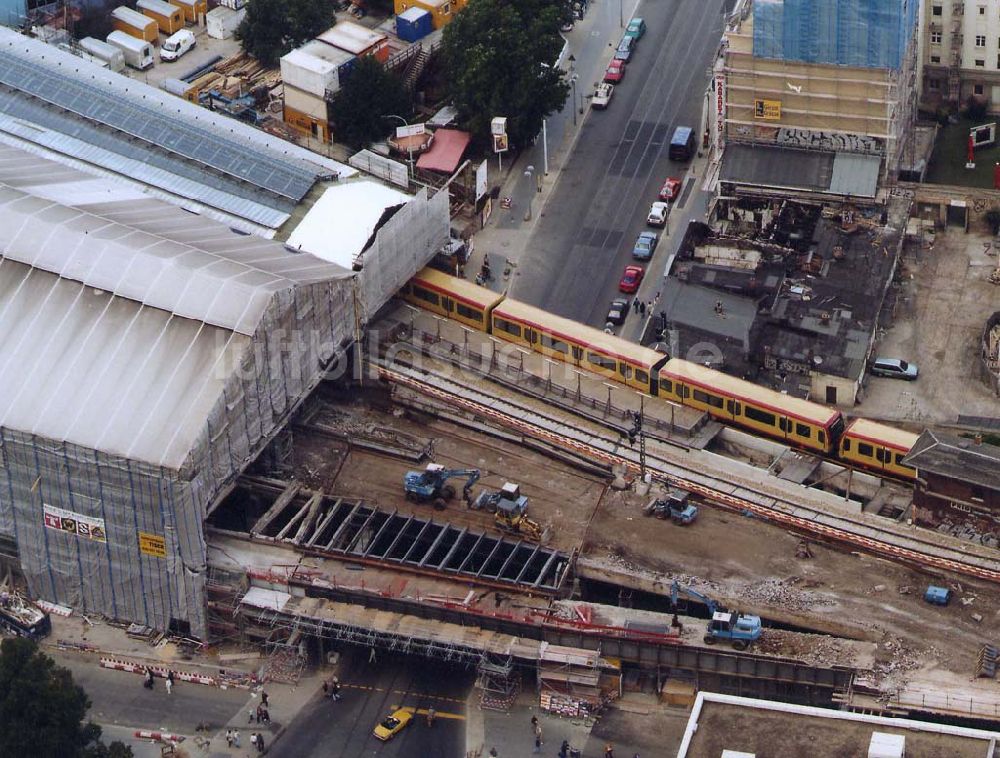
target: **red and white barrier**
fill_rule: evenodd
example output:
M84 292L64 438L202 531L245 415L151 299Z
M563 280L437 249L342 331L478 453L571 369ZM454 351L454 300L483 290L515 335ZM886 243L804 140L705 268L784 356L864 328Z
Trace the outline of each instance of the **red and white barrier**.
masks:
M167 742L181 742L185 740L185 736L175 734L156 731L142 730L135 730L134 737L140 739L149 739L154 741Z
M155 677L166 678L168 673L173 673L174 680L213 686L217 687L218 683L214 677L188 672L175 670L162 666L145 664L120 658L102 657L99 664L105 668L126 671L132 673L144 674L148 668Z

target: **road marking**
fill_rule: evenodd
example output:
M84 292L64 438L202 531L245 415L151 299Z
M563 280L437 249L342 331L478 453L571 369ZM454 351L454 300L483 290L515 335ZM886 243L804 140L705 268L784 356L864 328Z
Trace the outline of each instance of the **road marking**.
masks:
M427 709L420 709L412 707L403 707L397 705L389 706L392 711L402 710L406 711L416 716L421 715L425 716L429 713ZM458 720L466 720L466 716L461 714L457 714L435 711L435 718L440 718Z
M404 696L410 696L417 695L421 698L439 701L458 703L465 703L464 699L420 693L414 693L410 691L396 689L391 691L392 693ZM365 685L346 683L341 683L341 687L376 692L390 692L390 690L383 688Z

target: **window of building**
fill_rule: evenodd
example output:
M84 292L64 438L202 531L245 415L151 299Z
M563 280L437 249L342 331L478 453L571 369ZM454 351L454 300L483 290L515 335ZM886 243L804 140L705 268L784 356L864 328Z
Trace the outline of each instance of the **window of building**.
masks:
M984 84L975 84L973 87L973 93L976 95L984 95Z
M937 31L932 31L930 34L930 43L936 45L941 44L942 40L942 33Z
M978 10L980 16L985 16L986 14L986 7L984 6L980 6L979 5Z
M932 91L940 91L940 80L936 78L929 78L927 81L928 89Z
M941 60L940 56L936 55L932 55L931 57L930 55L930 62L933 64L940 64Z
M985 48L986 44L986 35L976 35L975 40L975 46L978 48Z
M985 67L985 60L983 59L976 59L975 62L975 66L978 67ZM981 92L977 92L977 94L982 94ZM981 88L981 85L977 85L980 86Z
M942 16L942 6L938 5L934 5L936 6L932 6L932 15L938 17Z

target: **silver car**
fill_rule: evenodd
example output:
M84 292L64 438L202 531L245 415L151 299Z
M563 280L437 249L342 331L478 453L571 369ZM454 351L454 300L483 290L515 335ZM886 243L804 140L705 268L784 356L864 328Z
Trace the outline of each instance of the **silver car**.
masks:
M918 368L916 364L901 359L880 357L873 360L870 371L872 375L892 378L896 378L908 380L915 380L918 376Z

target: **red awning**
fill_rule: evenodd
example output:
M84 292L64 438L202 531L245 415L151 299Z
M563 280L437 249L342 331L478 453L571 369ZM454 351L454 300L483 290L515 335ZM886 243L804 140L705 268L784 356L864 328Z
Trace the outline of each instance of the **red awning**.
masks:
M463 131L452 129L439 129L434 133L434 137L431 147L417 161L417 168L450 174L454 172L459 165L471 139L469 134Z

